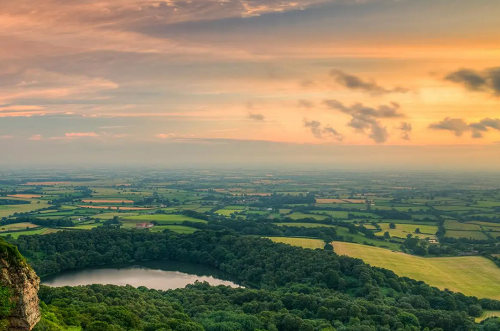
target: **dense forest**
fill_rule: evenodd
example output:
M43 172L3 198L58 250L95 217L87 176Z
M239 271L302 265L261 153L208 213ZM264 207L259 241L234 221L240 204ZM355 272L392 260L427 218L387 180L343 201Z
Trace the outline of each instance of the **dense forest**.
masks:
M187 235L180 235L167 231L163 233L110 229L94 229L90 231L68 231L42 236L21 236L15 242L40 276L74 268L132 261L165 259L198 263L215 267L237 278L245 288L212 287L202 284L165 292L151 290L102 286L57 289L43 288L41 294L45 318L37 329L46 330L59 325L80 326L87 330L157 330L203 330L316 330L377 331L402 330L406 331L429 330L439 331L498 330L500 326L498 320L490 320L476 326L472 317L481 315L483 309L500 309L500 302L487 299L479 299L430 287L425 283L399 277L391 271L369 267L360 260L337 255L330 250L310 250L274 243L266 239L240 236L228 231L205 231ZM134 308L141 300L146 303L139 308Z

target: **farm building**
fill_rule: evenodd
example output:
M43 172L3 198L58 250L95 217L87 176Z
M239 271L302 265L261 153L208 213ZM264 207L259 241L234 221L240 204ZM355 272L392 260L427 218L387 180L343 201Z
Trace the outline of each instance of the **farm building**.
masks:
M136 226L136 228L141 229L150 228L154 226L154 224L150 223L137 223Z

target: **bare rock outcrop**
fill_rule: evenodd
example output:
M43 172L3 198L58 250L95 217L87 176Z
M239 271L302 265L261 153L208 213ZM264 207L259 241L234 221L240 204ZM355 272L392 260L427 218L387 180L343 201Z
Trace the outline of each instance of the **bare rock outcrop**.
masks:
M0 316L3 321L0 325L0 329L2 328L8 331L22 331L31 330L40 319L39 303L37 294L39 289L40 279L29 265L25 261L17 249L17 248L5 242L0 239L0 289L2 289L3 297L4 316Z

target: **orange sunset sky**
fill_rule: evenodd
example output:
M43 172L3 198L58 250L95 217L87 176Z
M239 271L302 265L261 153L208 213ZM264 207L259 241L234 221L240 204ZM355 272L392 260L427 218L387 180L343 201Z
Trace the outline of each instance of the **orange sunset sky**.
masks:
M27 162L104 164L118 162L167 164L232 162L239 163L314 163L343 167L364 164L416 165L429 168L436 167L500 169L500 57L500 0L293 0L193 0L187 1L91 0L0 0L0 148L9 154L0 164L15 164Z

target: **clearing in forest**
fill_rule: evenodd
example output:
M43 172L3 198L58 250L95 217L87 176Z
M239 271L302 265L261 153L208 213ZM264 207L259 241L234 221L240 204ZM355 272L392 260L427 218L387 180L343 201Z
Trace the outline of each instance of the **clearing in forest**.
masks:
M265 237L275 242L279 243L283 243L295 246L299 246L305 248L315 249L318 248L323 249L325 245L325 241L318 239L302 238L292 237Z

